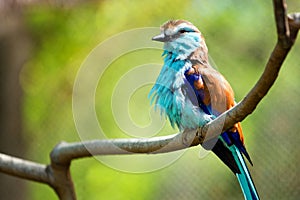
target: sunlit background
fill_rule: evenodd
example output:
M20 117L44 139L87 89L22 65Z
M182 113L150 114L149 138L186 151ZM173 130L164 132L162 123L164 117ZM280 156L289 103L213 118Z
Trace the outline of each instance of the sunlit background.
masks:
M93 49L102 42L121 32L136 28L157 27L157 33L161 24L170 19L182 18L190 21L199 28L205 37L210 56L215 66L230 82L235 92L236 101L240 101L254 85L260 75L276 41L276 32L273 14L272 1L196 0L181 1L177 0L107 1L61 1L38 3L25 3L13 9L16 14L11 13L2 14L0 36L1 47L0 56L5 60L26 60L15 77L21 86L17 104L21 106L21 123L15 122L20 125L21 134L13 138L7 130L1 131L0 140L6 141L6 145L0 143L0 151L45 164L49 163L49 154L54 146L61 141L76 142L81 140L75 125L72 108L72 98L74 82L81 65ZM111 167L95 158L80 159L72 162L71 171L77 195L79 200L116 199L146 200L157 199L243 199L242 193L236 178L225 165L212 153L200 160L199 156L200 146L182 152L167 166L148 172L133 173L128 170L122 170ZM246 144L254 165L249 167L261 199L298 199L300 195L300 148L299 125L300 101L300 37L296 43L286 60L274 86L252 114L242 122ZM162 49L143 49L122 55L109 65L100 80L95 93L95 106L98 119L107 138L131 137L115 122L112 110L113 91L121 78L132 69L143 64L155 63L163 64ZM6 177L0 184L2 199L49 200L58 199L50 187L37 183ZM147 96L152 84L147 84L134 91L128 103L128 111L133 122L140 128L151 124L152 120L149 114L150 102ZM14 89L6 79L2 79L1 86L6 93L5 107L16 101L10 95ZM298 0L289 0L288 5L288 12L300 11L300 4ZM167 121L158 135L168 135L176 132ZM127 156L126 161L120 160L120 166L132 161L132 165L138 165L139 156ZM2 73L1 77L10 77L9 70L4 70L5 62L1 62ZM8 39L18 42L13 49L9 47ZM120 44L110 47L117 51ZM8 184L4 181L13 182L8 188L4 189ZM157 119L166 120L158 114ZM9 56L5 48L9 48ZM140 158L147 159L147 155Z

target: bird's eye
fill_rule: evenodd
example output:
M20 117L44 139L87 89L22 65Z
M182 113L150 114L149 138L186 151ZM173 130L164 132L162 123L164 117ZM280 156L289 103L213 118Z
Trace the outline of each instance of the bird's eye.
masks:
M189 32L183 29L182 29L178 31L180 32L179 33L183 34L184 33Z

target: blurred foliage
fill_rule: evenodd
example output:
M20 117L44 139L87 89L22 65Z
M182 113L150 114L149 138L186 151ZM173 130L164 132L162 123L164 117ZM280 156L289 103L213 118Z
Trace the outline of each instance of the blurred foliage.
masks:
M81 64L94 47L108 38L123 31L140 27L157 27L169 19L183 18L193 22L204 34L214 64L231 83L236 93L236 100L240 101L258 79L276 41L276 33L273 16L272 1L196 0L185 1L173 0L161 1L157 0L133 1L125 0L119 1L111 0L78 4L67 8L55 6L38 5L26 7L24 13L26 25L32 37L35 47L31 58L23 69L20 78L24 92L23 119L28 148L27 159L45 163L49 162L48 155L52 148L61 140L72 142L80 140L72 117L72 96L73 84ZM300 38L287 59L276 83L254 113L243 122L247 147L255 166L250 168L258 190L262 199L296 199L300 196L299 185L299 137L296 132L299 131L300 93L298 86L300 71ZM78 199L239 199L243 198L236 179L226 167L212 154L202 159L198 159L199 147L195 147L185 152L183 156L171 165L155 172L136 174L122 172L111 168L94 159L82 159L72 163L72 172ZM111 133L108 137L128 137L117 126L110 110L112 90L121 76L133 67L143 63L143 59L161 60L161 50L144 50L123 55L108 68L98 86L96 96L96 106L98 119L105 122L104 131ZM151 121L148 116L149 102L146 96L151 86L145 86L135 93L129 103L129 107L132 118L137 124L144 125ZM29 183L30 194L27 199L56 199L54 192L46 186L35 183ZM299 1L288 1L289 11L300 11ZM164 135L174 132L167 123L164 129Z

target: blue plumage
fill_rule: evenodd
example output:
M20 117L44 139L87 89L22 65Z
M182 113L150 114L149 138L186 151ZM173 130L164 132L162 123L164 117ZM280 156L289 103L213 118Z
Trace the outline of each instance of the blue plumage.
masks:
M185 77L185 72L192 67L192 63L186 60L177 59L179 58L176 54L165 51L163 55L165 55L164 64L155 84L149 94L149 96L152 96L151 103L155 103L155 107L159 107L167 116L172 126L175 127L175 124L181 130L188 128L189 129L204 125L206 123L210 120L210 116L204 113L202 109L197 105L198 100L191 86Z

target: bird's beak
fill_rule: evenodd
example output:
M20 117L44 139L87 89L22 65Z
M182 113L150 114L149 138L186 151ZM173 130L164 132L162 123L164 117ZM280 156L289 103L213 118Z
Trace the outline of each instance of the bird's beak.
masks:
M169 36L168 38L164 33L162 33L158 35L153 37L152 40L162 42L167 42L169 40Z

